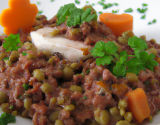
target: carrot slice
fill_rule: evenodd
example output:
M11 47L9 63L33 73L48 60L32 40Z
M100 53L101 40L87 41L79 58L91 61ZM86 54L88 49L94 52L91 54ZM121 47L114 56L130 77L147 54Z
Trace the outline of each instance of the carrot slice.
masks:
M123 32L128 31L132 31L133 29L133 17L131 15L127 14L121 14L121 15L109 13L102 13L99 17L100 19L105 25L111 29L116 36L120 36Z
M150 113L150 109L148 104L146 95L143 89L141 88L137 88L137 89L130 91L128 93L127 92L125 96L129 97L128 98L128 108L133 114L137 121L140 123L146 118L149 117Z
M36 5L35 4L31 4L29 0L9 0L8 2L8 6L11 8L3 9L1 14L0 15L0 23L4 28L4 33L8 35L12 34L16 34L18 30L18 29L22 28L24 32L28 33L30 32L35 21L35 16L37 15L38 11L38 9Z

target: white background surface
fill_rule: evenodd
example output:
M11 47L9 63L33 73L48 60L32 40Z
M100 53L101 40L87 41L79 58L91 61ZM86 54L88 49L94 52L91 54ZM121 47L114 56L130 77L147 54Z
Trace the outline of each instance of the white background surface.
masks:
M114 6L110 8L104 10L101 5L97 4L99 0L80 0L81 4L77 4L76 3L77 7L81 7L85 5L86 5L86 1L89 1L89 4L95 3L95 5L93 6L98 13L99 11L106 12L112 12L110 11L119 9L119 13L118 14L124 13L124 10L128 8L132 8L133 10L133 12L132 13L128 13L132 15L134 20L133 23L133 32L138 36L142 35L146 35L147 40L154 38L159 44L160 42L160 0L106 0L105 4L110 3L116 3L120 4L118 6ZM72 3L74 3L74 0L54 0L54 2L51 2L51 0L29 0L32 2L30 3L35 3L39 2L42 4L38 5L37 5L39 10L42 10L43 12L42 14L46 15L48 19L52 18L57 12L60 7L61 6L65 4ZM146 12L146 18L144 19L140 19L143 14L139 13L137 10L137 8L142 8L142 3L147 3L148 5L148 9ZM32 124L30 120L19 118L17 118L17 120L16 124L9 124L12 125L28 125ZM8 0L0 0L0 12L1 14L1 10L8 7L7 2L8 4ZM152 123L148 123L147 125L155 125L159 123L160 125L160 115L156 115L158 116L155 116ZM155 19L158 21L154 24L148 25L148 22L153 21L151 20ZM3 33L3 29L0 25L0 34Z

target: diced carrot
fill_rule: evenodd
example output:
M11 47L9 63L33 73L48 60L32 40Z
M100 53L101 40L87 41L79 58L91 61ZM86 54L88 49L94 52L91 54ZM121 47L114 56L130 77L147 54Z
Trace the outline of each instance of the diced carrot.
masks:
M137 88L137 89L130 91L128 93L127 92L125 96L129 97L128 98L128 108L133 114L133 115L140 124L145 118L149 117L150 113L150 109L148 104L146 95L143 89L141 88Z
M113 32L116 36L120 36L123 32L130 31L134 30L133 29L133 17L131 15L127 14L121 14L121 15L109 13L102 13L99 17L102 22L113 31Z
M18 29L22 28L24 32L28 33L30 32L35 21L35 16L37 15L38 11L38 9L36 5L35 4L31 4L29 0L9 0L8 2L8 6L11 8L3 9L1 14L0 15L0 23L4 28L4 33L8 35L12 34L16 34L18 30Z

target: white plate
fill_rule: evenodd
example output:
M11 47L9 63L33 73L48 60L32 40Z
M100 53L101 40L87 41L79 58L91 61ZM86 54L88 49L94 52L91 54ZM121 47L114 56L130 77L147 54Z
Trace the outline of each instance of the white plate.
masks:
M85 5L86 5L86 1L89 1L89 4L95 3L94 7L98 13L99 11L106 12L112 12L110 11L119 9L119 14L124 12L124 10L128 8L132 8L133 10L133 12L129 14L133 15L134 19L133 24L133 31L137 36L146 35L147 40L149 40L153 38L158 42L156 43L160 43L160 14L159 16L160 8L159 6L160 2L159 0L139 0L135 1L127 0L106 0L105 4L106 3L116 3L120 4L118 6L114 6L110 8L104 10L101 5L97 4L99 0L80 0L81 4L77 4L76 3L77 7L81 7ZM61 6L65 4L72 3L74 3L75 0L54 0L54 2L51 2L51 0L29 0L32 2L30 3L35 3L39 2L42 4L38 5L37 5L39 10L42 10L43 12L42 14L46 15L48 19L52 18L57 12L60 7ZM18 117L16 117L16 124L8 124L11 125L32 125L32 124L31 120L25 119ZM142 3L147 3L148 5L148 9L146 13L146 18L144 19L140 19L143 14L142 14L137 11L137 8L142 8ZM153 122L151 123L145 124L148 125L156 125L160 124L160 115L156 115L153 119ZM0 13L3 8L8 8L8 0L0 0ZM148 22L153 21L151 20L155 19L158 21L154 24L148 25ZM3 29L0 25L0 34L3 33Z

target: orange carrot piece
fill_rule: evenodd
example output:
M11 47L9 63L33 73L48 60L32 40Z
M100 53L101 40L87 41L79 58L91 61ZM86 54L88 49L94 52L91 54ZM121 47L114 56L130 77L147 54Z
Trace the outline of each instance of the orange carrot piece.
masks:
M128 31L132 31L133 29L133 17L131 15L127 14L121 14L121 15L109 13L102 13L99 17L100 19L105 25L111 29L116 36L120 36L123 32Z
M128 93L127 92L125 96L129 97L128 98L128 108L133 114L137 121L140 123L146 118L149 117L150 113L150 109L148 104L146 95L143 89L141 88L137 88L137 89L130 91Z
M4 33L8 35L12 34L16 34L18 30L18 29L22 28L24 32L28 33L30 32L35 21L35 16L37 15L38 11L38 9L36 5L35 4L31 4L29 0L9 0L8 2L8 6L11 8L4 9L0 15L0 23L4 28Z

